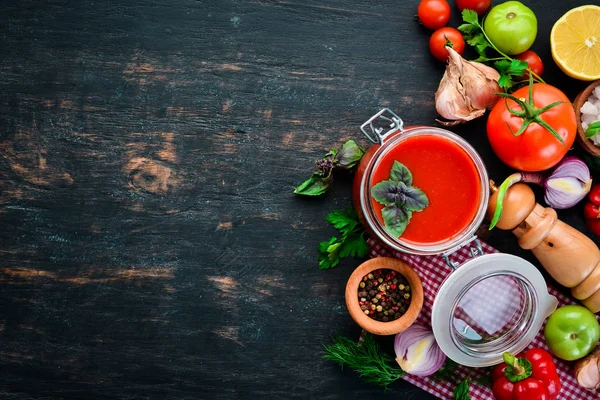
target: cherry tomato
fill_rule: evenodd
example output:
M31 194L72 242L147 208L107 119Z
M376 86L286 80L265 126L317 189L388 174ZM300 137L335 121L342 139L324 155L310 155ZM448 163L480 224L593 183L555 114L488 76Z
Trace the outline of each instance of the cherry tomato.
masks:
M450 27L444 27L435 31L431 36L429 42L430 53L437 59L444 62L448 60L449 54L445 47L446 45L450 45L457 53L461 54L464 52L465 42L461 34L457 29Z
M519 60L528 62L529 67L533 72L539 76L541 76L544 70L544 66L541 59L533 50L528 50L513 57ZM529 79L529 73L527 72L523 77L523 79Z
M482 15L490 8L492 0L456 0L457 7L461 12L465 9L469 9L475 11L478 15Z
M521 107L514 101L510 99L498 101L491 111L487 123L487 134L492 148L498 157L506 164L518 170L529 172L543 171L554 166L562 159L573 144L577 133L576 117L573 107L566 95L558 89L548 84L535 83L533 87L533 107L527 112L536 113L546 123L551 126L562 139L564 144L559 141L550 131L536 122L531 122L519 136L515 135L522 126L524 121L522 117L511 114L507 107L515 111L521 111ZM529 86L525 86L512 94L516 99L529 99ZM562 102L541 113L541 109L555 102Z
M492 43L501 51L509 55L513 55L525 52L533 43L537 34L537 20L535 15L531 9L517 1L507 1L507 2L494 6L486 16L484 22L484 30Z
M418 16L423 25L428 28L434 30L446 26L450 18L450 14L451 12L450 7L446 0L422 0L418 7Z

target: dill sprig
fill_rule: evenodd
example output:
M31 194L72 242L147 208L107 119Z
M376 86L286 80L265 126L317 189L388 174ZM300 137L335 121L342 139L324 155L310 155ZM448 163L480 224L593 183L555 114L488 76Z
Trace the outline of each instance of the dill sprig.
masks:
M333 335L333 344L325 346L325 359L335 361L342 367L347 366L359 374L359 376L367 382L381 386L387 389L388 385L392 383L404 375L405 373L391 357L380 349L380 347L371 334L364 333L362 343L339 335Z

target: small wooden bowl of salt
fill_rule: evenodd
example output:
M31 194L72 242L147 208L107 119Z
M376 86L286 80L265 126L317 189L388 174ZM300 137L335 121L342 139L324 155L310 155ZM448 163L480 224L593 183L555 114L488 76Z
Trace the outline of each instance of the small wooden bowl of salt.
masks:
M592 139L584 137L586 130L590 123L600 120L600 80L596 80L588 86L575 98L574 103L577 121L577 141L586 151L596 157L600 157L600 135Z

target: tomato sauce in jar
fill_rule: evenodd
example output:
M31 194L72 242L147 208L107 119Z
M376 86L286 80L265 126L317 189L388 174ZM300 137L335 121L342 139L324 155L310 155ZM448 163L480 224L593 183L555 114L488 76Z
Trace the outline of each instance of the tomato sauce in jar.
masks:
M423 191L429 199L429 206L422 211L413 213L409 224L400 239L405 242L416 244L430 244L448 241L466 229L476 216L481 200L481 182L478 170L471 157L458 145L445 137L424 134L407 138L382 155L371 175L370 187L390 178L390 172L395 161L402 163L411 171L413 178L413 185ZM383 223L381 211L384 206L371 198L373 210L382 225Z

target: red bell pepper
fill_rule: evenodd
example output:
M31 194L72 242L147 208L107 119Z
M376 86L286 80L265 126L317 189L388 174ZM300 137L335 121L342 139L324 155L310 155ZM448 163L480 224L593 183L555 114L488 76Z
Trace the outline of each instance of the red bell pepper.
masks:
M504 353L503 358L505 362L495 367L492 371L492 389L495 399L500 400L554 400L561 389L561 385L552 356L546 351L542 349L531 349L517 357L513 356L509 353Z
M584 207L584 214L587 226L595 235L600 235L600 184L596 184L592 186L592 187L588 196L588 201Z

